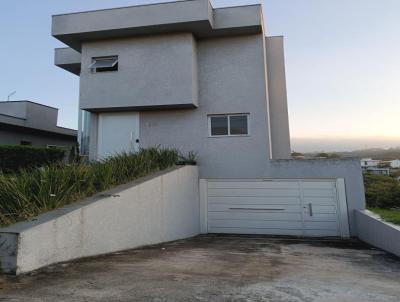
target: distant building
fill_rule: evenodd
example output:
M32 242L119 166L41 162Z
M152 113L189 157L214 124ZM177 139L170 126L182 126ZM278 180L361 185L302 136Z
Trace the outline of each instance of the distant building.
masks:
M380 161L381 160L374 160L370 158L364 158L362 159L361 160L361 166L363 169L371 167L377 167L379 165Z
M394 169L400 168L400 160L398 159L390 161L390 167Z
M367 168L363 168L363 172L366 173L370 173L378 175L390 176L390 170L389 168L385 168L369 167L365 167Z
M75 144L77 140L77 131L72 129L57 127L58 109L30 101L6 101L0 103L0 145L27 145L51 147L66 147Z

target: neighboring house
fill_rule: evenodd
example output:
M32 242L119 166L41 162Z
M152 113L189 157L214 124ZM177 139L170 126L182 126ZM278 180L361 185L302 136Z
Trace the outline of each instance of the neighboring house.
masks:
M0 103L0 145L28 145L54 147L64 147L72 145L77 142L77 131L72 129L65 128L57 126L58 109L30 101L5 101Z
M365 173L370 173L379 175L390 176L390 168L385 168L371 167L362 168Z
M370 158L365 158L361 159L361 166L363 169L371 167L378 167L378 165L379 165L381 161L379 160L374 160Z
M390 161L390 167L394 169L400 168L400 160L398 159Z
M356 234L354 209L364 209L365 201L361 169L359 160L291 160L283 43L283 37L266 37L261 5L220 8L213 8L208 0L191 0L57 15L53 16L52 35L70 47L55 50L55 65L80 76L80 114L79 129L82 152L94 160L122 151L133 151L152 146L174 147L184 152L195 151L198 156L201 209L200 210L202 232L293 235L304 236L347 236Z

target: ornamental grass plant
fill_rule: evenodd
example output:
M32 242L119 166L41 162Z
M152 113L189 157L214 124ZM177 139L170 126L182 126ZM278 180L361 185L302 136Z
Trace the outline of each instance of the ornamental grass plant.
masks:
M0 226L6 226L21 221L28 220L42 213L62 207L118 185L126 183L155 172L163 170L174 165L178 159L177 150L158 148L143 149L136 153L124 153L95 162L89 163L72 163L68 164L62 163L51 164L32 169L22 169L13 174L0 173Z

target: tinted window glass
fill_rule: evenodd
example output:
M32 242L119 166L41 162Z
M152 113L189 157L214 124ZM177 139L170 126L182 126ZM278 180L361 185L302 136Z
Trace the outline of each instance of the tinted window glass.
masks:
M245 115L238 115L236 116L230 116L230 134L233 135L247 135L248 133L248 129L247 116Z
M214 116L210 118L211 122L211 135L228 135L228 121L227 116Z

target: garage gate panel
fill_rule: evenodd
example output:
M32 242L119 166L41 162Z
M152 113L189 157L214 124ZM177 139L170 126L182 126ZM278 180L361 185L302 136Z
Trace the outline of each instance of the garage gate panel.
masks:
M307 180L213 180L207 182L207 214L208 232L213 233L265 234L278 235L313 236L340 236L340 217L338 207L338 200L336 184L335 180L323 180L319 181Z

